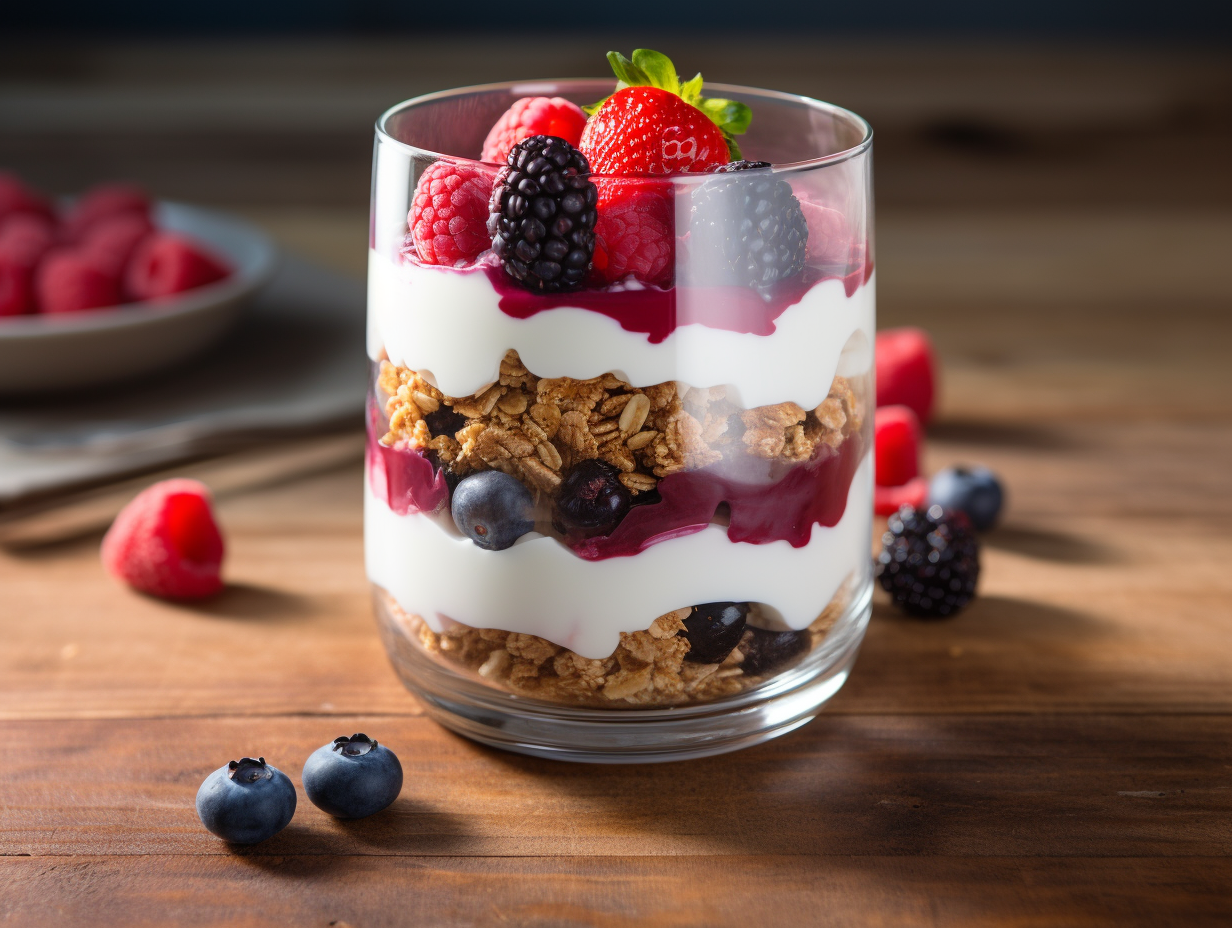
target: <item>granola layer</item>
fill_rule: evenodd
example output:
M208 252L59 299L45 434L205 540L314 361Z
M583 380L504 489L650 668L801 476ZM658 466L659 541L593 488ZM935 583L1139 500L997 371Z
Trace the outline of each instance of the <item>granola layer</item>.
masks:
M656 617L644 631L621 633L619 646L606 658L592 660L537 636L494 629L478 629L455 623L438 634L420 616L405 612L387 592L379 593L393 633L436 660L467 670L488 685L514 693L559 703L598 708L656 708L708 701L749 690L798 663L824 640L849 603L853 582L847 581L809 628L791 634L800 638L791 646L791 658L748 674L743 667L760 631L747 627L739 643L720 664L689 661L690 644L685 634L685 623L694 609L688 606ZM758 604L751 604L751 618L757 617Z

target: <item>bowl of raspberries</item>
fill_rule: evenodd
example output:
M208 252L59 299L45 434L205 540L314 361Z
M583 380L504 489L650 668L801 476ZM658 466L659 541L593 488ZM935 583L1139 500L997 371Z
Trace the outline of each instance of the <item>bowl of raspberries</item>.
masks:
M42 195L13 174L0 172L0 395L68 389L131 378L169 366L210 345L230 327L246 303L271 276L275 251L264 233L235 217L183 204L155 201L139 187L119 183L98 185L74 199L58 203Z

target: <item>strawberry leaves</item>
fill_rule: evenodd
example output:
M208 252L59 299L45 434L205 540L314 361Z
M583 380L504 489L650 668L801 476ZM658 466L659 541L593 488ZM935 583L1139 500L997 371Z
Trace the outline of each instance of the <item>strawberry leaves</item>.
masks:
M741 153L734 137L747 131L752 118L752 111L746 104L727 99L702 97L703 78L700 72L688 81L681 82L672 61L660 52L647 49L635 49L630 59L615 51L608 51L607 58L617 79L616 91L635 86L651 86L667 91L680 97L687 103L699 109L722 130L732 159L741 159ZM609 97L583 108L588 115L593 115L608 101Z

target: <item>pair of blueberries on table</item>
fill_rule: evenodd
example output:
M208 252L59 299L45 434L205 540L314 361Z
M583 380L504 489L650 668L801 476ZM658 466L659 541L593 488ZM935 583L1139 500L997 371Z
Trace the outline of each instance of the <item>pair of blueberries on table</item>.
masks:
M244 758L217 769L204 780L197 794L196 809L204 827L223 840L238 844L254 844L275 835L290 823L296 809L296 791L288 776L262 759ZM303 767L302 780L307 797L318 807L337 818L354 819L369 816L386 808L399 796L404 776L396 754L361 732L348 737L340 737L312 753Z

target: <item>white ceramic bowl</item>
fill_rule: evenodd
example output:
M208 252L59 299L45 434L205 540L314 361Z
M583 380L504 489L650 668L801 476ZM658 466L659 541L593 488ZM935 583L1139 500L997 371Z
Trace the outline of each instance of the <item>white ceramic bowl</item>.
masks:
M234 272L225 280L158 301L80 312L0 319L0 394L18 394L97 385L148 373L182 360L214 343L235 321L243 307L272 276L276 252L268 237L249 223L227 214L176 203L160 202L154 210L158 227L191 236L228 261Z

